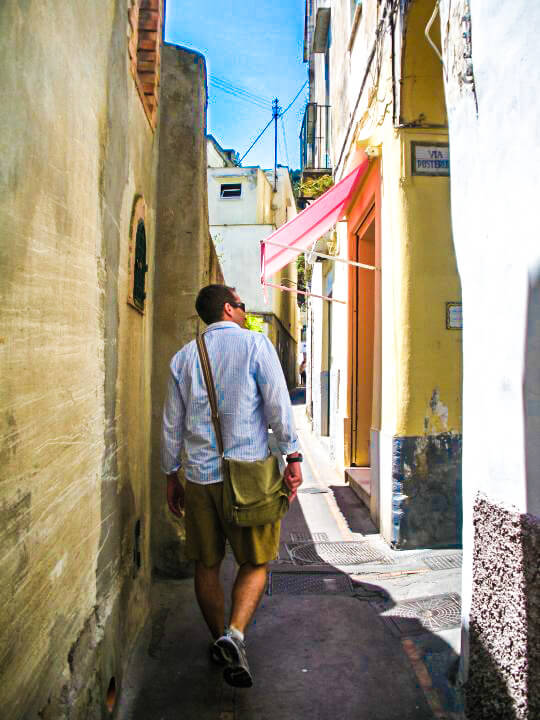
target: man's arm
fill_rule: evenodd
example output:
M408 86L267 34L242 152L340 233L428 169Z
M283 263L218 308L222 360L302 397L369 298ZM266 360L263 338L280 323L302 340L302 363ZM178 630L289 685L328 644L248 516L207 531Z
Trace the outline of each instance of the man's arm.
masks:
M283 479L290 491L289 500L291 503L295 498L299 487L303 481L301 466L301 462L294 459L298 457L300 460L300 454L298 452L287 455L287 465L285 469Z
M185 414L185 407L174 372L171 366L171 374L169 379L168 390L163 412L161 451L161 467L167 478L167 501L170 511L178 517L183 517L184 499L184 489L178 478L178 471L181 467L180 454L182 446Z
M290 500L294 499L298 488L302 481L301 462L289 462L299 455L299 446L290 399L280 362L274 347L266 337L260 346L256 359L256 380L264 402L265 416L275 435L281 453L286 455L288 460L284 475L284 480L291 493Z

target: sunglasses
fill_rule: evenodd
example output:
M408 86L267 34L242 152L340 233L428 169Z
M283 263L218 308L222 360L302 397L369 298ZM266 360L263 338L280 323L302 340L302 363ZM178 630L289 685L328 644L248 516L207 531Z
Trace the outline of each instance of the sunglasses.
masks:
M243 312L246 312L246 307L244 302L229 302L230 305L236 308L238 308L242 309Z

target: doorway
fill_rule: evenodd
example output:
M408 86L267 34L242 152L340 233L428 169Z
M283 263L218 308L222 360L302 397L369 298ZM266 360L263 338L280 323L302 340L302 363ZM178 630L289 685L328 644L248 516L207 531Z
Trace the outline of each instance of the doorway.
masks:
M375 273L371 270L353 266L351 270L352 280L351 335L351 417L351 465L358 467L370 467L370 435L372 426L375 353L375 292L376 282ZM372 266L376 264L376 233L375 206L373 205L368 211L352 238L351 259Z

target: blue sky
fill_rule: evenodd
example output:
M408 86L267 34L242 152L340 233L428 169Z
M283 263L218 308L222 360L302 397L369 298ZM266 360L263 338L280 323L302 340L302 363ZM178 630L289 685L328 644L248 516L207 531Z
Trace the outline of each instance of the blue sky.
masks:
M262 0L252 3L246 0L167 0L165 39L170 42L196 49L205 55L209 77L208 129L225 148L235 148L242 156L270 119L272 98L277 96L283 109L287 106L307 79L307 65L303 63L303 33L305 0ZM298 137L307 89L306 87L296 102L278 123L278 162L294 169L299 167L299 146ZM272 125L245 159L242 165L260 165L264 167L274 167L274 130ZM218 89L217 84L223 85L223 80L263 99L254 104Z

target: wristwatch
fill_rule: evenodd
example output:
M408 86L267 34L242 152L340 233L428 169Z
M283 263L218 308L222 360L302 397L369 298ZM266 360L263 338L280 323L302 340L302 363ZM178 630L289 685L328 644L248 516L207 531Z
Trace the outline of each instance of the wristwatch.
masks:
M292 457L288 458L287 456L286 461L289 465L289 463L298 462L302 462L303 460L303 455L300 453L297 454L299 455Z

